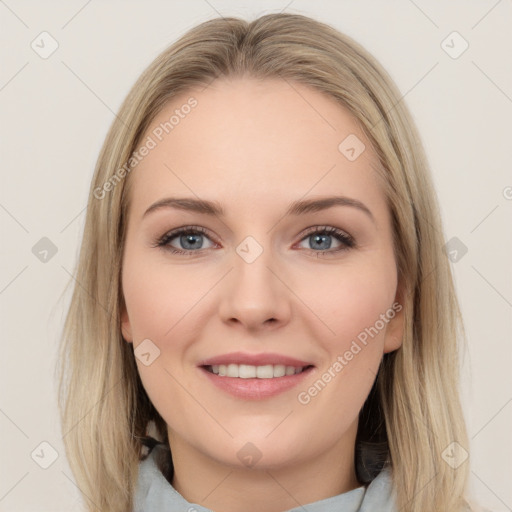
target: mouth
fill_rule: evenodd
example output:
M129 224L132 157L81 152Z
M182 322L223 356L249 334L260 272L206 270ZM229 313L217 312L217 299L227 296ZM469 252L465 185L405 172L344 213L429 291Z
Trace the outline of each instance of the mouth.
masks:
M307 362L284 355L267 353L263 354L252 354L237 352L200 361L198 369L206 379L206 383L215 387L223 392L240 399L249 400L259 400L272 397L285 392L297 386L316 370L315 366Z
M245 364L232 364L205 365L201 366L208 372L214 374L220 377L236 378L243 379L272 379L295 375L302 373L313 367L313 365L299 366L284 365L280 364L273 365L271 364L258 366Z

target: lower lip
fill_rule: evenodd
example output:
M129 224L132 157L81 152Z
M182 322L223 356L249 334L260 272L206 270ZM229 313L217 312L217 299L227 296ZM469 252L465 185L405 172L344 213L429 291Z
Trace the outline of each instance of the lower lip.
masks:
M212 373L202 367L198 367L214 385L222 390L238 398L255 400L267 398L277 395L293 388L303 381L314 369L314 367L310 367L298 374L280 377L276 377L267 379L253 378L246 379L222 376Z

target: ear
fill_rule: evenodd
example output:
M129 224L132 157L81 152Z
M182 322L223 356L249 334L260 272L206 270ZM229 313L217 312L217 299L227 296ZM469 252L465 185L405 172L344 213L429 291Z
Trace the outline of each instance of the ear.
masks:
M405 328L405 317L404 288L401 283L397 287L397 291L395 297L395 301L386 314L390 319L387 325L384 343L384 353L392 352L401 347Z
M121 308L121 327L122 335L125 341L129 343L133 343L133 339L131 325L126 307L123 300Z

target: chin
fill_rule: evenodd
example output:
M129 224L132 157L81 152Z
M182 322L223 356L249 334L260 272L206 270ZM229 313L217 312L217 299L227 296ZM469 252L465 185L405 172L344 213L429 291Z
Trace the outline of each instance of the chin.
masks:
M218 462L227 465L236 467L238 469L245 467L248 469L265 470L271 470L284 468L288 466L296 465L301 459L309 457L299 437L296 438L288 432L279 434L275 433L268 435L266 429L264 433L261 429L260 431L252 435L249 433L239 436L230 442L231 446L214 455ZM226 457L231 452L232 456Z

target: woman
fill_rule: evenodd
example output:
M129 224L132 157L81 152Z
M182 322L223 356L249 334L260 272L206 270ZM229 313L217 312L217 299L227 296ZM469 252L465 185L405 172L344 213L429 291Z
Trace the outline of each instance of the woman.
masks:
M107 135L94 173L73 297L63 333L61 399L63 429L68 459L89 510L187 510L233 512L240 510L377 510L423 512L467 510L468 441L458 395L457 333L462 324L443 241L437 201L417 131L395 85L376 60L351 39L324 24L300 15L270 14L249 22L233 18L214 19L195 27L156 58L131 89Z

